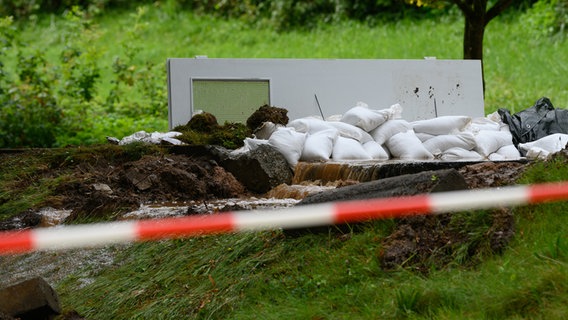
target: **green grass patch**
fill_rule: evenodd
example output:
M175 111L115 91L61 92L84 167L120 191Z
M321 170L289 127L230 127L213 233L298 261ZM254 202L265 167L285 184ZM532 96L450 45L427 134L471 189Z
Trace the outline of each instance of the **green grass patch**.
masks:
M219 235L136 244L124 250L117 258L114 265L97 274L93 283L83 287L80 276L71 276L57 286L65 309L73 309L90 319L138 319L155 318L170 319L185 318L278 319L287 318L332 319L352 318L363 319L456 319L563 319L568 313L568 229L567 202L515 207L516 237L502 253L479 252L479 257L465 260L456 254L453 262L441 267L434 264L427 274L405 267L386 271L380 266L381 241L393 231L395 220L370 222L362 230L342 233L292 235L278 231ZM539 182L561 179L568 174L568 166L559 166L562 157L544 162L534 162L522 179L522 183L531 183L536 176ZM463 231L477 233L475 226L487 224L487 215L482 213L461 213L457 220L462 226L466 218L472 227ZM464 253L484 240L483 234L471 234L471 242L464 244ZM544 177L538 172L549 172Z

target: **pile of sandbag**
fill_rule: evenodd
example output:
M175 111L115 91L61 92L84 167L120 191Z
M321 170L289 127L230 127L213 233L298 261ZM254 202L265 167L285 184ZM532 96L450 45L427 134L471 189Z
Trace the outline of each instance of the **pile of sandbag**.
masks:
M424 120L409 122L401 118L402 109L399 103L385 109L373 109L363 103L359 103L354 107L348 110L342 115L332 116L325 120L317 117L309 117L292 120L285 126L279 126L269 123L265 123L256 138L246 138L244 147L240 151L253 149L260 144L267 143L281 152L293 169L299 161L313 162L318 161L354 161L399 159L408 161L439 160L451 161L468 160L514 160L522 157L512 142L512 137L507 125L500 121L499 116L495 114L480 118L473 118L466 116L445 116Z

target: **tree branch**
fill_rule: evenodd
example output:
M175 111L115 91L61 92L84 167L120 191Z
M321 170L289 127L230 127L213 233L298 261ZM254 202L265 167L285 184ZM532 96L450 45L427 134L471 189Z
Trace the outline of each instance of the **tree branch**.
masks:
M458 7L466 17L473 15L473 10L471 5L472 1L473 0L451 0L454 4L458 6Z
M485 25L486 25L494 18L504 11L504 10L510 6L513 1L514 0L500 0L492 6L487 12L485 18Z

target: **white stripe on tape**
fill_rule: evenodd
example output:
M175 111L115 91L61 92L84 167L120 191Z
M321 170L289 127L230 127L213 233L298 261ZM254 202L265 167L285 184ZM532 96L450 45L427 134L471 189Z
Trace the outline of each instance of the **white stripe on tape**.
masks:
M529 202L529 188L525 186L516 186L512 187L506 187L489 189L456 191L440 193L433 193L429 195L431 202L432 213L449 212L463 210L469 210L482 209L500 206L508 206L522 204Z
M118 243L136 241L135 221L123 221L103 224L75 225L60 227L42 228L34 230L33 235L34 246L37 250L56 249L66 249L97 246Z
M282 228L295 228L309 226L316 226L334 224L334 204L318 204L316 205L303 205L282 210L262 210L239 213L234 213L235 217L235 225L236 231L251 231L271 229Z

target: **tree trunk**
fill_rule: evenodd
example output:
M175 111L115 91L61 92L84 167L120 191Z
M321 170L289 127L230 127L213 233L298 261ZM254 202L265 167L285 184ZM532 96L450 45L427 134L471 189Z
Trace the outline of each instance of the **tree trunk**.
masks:
M483 60L483 42L485 27L485 22L483 17L474 17L467 15L469 16L465 16L464 40L463 47L463 51L464 59L472 59Z
M483 43L485 28L490 21L501 13L511 4L513 0L499 0L488 10L487 8L488 0L452 0L460 9L464 15L465 19L463 50L464 59L473 59L481 61L482 71L483 89L485 89L485 84L483 72Z

